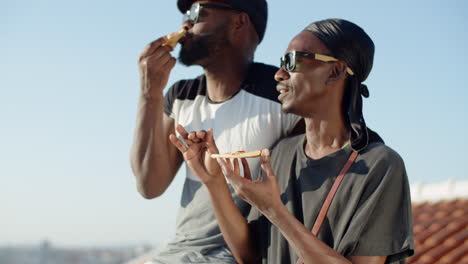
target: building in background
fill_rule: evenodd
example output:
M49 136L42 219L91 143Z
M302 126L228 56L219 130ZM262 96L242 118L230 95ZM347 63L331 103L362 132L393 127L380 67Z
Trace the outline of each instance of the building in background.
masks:
M102 247L98 248L89 247L85 248L61 248L53 246L51 242L47 241L42 241L39 246L7 247L0 248L0 264L121 264L145 254L153 248L153 246L148 245L121 247L112 247L106 248Z
M411 190L413 205L414 234L415 238L415 255L408 259L407 263L428 264L468 264L468 181L448 181L443 183L433 184L421 184L411 186Z

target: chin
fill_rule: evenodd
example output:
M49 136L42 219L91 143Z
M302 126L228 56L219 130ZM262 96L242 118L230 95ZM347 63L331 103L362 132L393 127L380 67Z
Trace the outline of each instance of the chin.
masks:
M286 104L282 104L282 111L286 113L294 113L293 108L292 110L291 106L289 106Z
M301 107L301 106L297 104L293 105L289 104L282 104L282 111L285 113L291 114L295 114L295 115L303 117L306 116L304 107Z
M197 65L201 65L206 59L210 57L210 53L207 48L202 47L204 46L199 47L195 45L193 48L193 46L187 47L189 46L184 46L180 49L179 54L178 61L184 65L187 66Z

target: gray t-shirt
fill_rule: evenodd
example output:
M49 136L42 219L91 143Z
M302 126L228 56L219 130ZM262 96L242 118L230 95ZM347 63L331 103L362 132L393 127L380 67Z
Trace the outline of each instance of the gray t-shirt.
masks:
M408 181L403 161L397 153L382 143L371 143L366 150L361 152L341 183L317 237L343 256L359 255L370 256L388 256L387 263L404 263L404 258L413 254L414 245L413 241L411 203ZM271 163L278 180L282 200L290 212L310 230L311 229L333 183L352 151L349 146L318 160L311 160L304 154L305 134L281 140L272 151ZM259 211L252 207L248 218L250 227L260 246L263 263L296 263L298 257L281 232L264 217Z

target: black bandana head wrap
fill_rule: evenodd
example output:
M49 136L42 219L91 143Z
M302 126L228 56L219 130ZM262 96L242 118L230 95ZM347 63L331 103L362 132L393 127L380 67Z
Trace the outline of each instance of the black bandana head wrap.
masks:
M340 19L327 19L310 24L305 30L314 34L328 49L331 53L330 55L347 63L347 65L355 74L348 77L348 84L346 88L345 93L343 109L348 120L351 133L351 145L354 151L359 151L365 149L369 142L369 133L365 123L362 111L362 96L367 97L370 95L366 85L362 84L368 76L372 68L374 53L374 43L362 28L351 22Z

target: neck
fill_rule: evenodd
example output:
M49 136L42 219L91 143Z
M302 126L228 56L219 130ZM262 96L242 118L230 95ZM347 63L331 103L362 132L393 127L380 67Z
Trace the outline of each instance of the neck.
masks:
M240 88L240 84L246 77L249 65L251 61L244 58L240 59L235 59L231 57L225 59L221 59L211 65L204 66L205 77L206 75L208 97L215 102L222 102L227 100L235 94Z
M328 155L341 149L349 140L349 132L345 125L344 119L338 108L337 111L329 111L330 109L320 114L315 114L313 117L305 118L306 130L306 141L305 152L308 157L312 159L318 159Z

